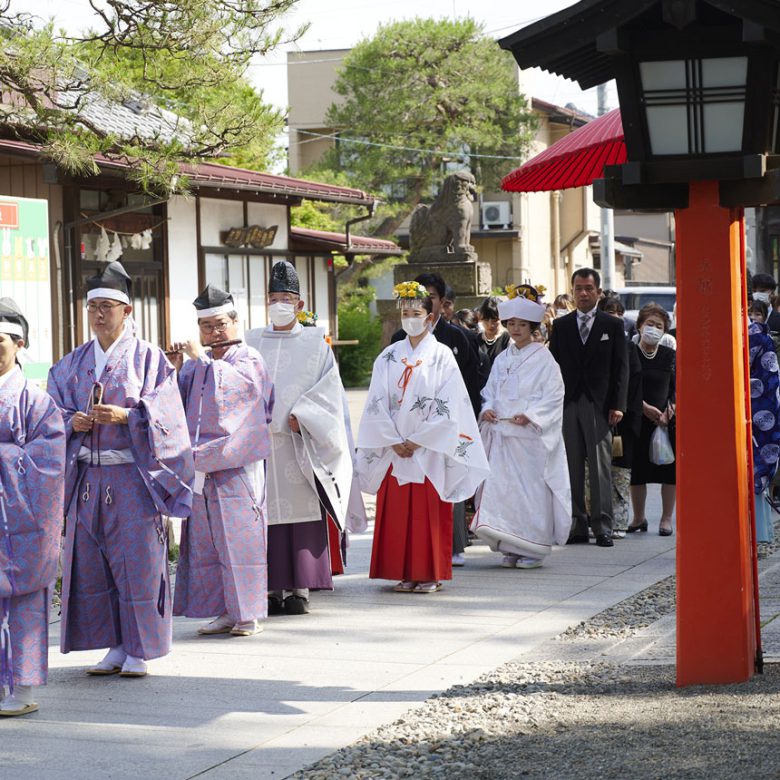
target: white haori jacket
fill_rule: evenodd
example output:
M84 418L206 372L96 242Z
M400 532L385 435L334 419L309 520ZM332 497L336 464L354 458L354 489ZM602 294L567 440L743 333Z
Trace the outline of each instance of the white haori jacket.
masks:
M274 384L275 400L271 425L272 451L268 460L266 485L268 524L284 524L318 521L321 517L316 481L320 483L334 513L333 519L341 529L363 531L367 524L364 507L353 471L354 448L348 422L346 398L332 351L324 338L323 330L316 327L304 327L297 323L291 331L276 331L271 327L246 331L246 342L262 354ZM290 413L297 418L302 433L293 433L289 426Z
M428 333L413 350L409 338L388 346L375 361L366 405L359 428L357 466L362 490L375 495L391 465L398 484L423 483L428 478L443 501L458 502L470 497L488 474L488 464L466 388L451 350ZM391 447L406 440L421 445L410 458L400 458Z
M481 422L480 428L492 472L477 495L478 511L472 523L472 530L489 543L493 549L523 555L542 557L550 553L552 544L565 544L571 525L571 495L568 468L562 430L564 387L558 364L544 345L533 343L519 349L512 343L495 360L487 383L482 392L483 402L482 413L491 409L500 420L496 423ZM509 418L522 413L532 421L522 427L503 418Z

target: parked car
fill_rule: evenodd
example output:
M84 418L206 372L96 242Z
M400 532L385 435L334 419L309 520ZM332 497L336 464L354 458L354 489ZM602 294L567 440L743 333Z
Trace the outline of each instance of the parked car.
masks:
M676 298L676 286L636 286L616 289L626 310L625 317L635 323L640 309L648 303L654 302L663 307L670 317L672 327L674 327L673 311Z

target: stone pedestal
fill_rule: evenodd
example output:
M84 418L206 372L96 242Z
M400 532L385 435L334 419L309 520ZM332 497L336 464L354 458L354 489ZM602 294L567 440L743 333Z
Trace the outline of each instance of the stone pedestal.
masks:
M458 297L458 301L463 297L473 296L484 297L490 294L492 287L492 273L490 264L476 261L446 262L441 261L417 262L411 260L407 264L394 266L394 284L404 281L409 281L424 273L436 273L443 277L446 283L452 287Z
M456 309L477 307L492 291L492 272L489 264L472 260L456 262L412 262L395 266L393 270L395 284L413 279L423 273L438 273L454 290L457 296ZM377 311L383 322L383 345L388 344L393 333L400 328L400 313L395 300L377 300Z

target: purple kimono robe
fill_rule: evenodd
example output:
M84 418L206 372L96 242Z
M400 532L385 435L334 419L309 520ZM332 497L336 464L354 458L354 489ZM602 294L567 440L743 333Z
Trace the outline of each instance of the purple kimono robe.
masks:
M59 361L50 371L48 390L64 413L68 438L66 486L66 531L63 560L61 652L112 647L122 644L129 655L149 660L169 653L172 636L172 614L167 563L167 540L161 515L187 517L191 511L194 465L174 369L161 350L125 331L112 351L100 377L95 376L94 341L82 345ZM93 384L98 378L104 387L103 402L129 409L128 424L96 424L91 432L77 434L72 427L72 414L85 410Z
M223 359L213 360L209 355L185 362L179 374L179 384L185 407L197 473L192 515L183 525L180 559L176 577L174 614L201 618L228 614L237 624L265 617L267 612L267 567L264 492L254 478L255 470L270 453L269 427L273 406L273 387L264 362L258 351L244 345L230 347Z
M61 414L49 396L26 380L20 370L14 368L0 388L0 685L38 685L46 683L48 650L48 622L49 590L56 578L63 507L65 460L65 436Z

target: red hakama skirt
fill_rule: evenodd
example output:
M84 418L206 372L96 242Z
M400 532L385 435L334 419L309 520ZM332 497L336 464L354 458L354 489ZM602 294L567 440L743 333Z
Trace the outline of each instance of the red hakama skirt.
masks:
M453 504L442 501L432 484L427 478L424 483L408 483L401 486L393 476L391 468L386 475L377 494L376 516L369 578L424 582L432 582L452 579Z
M328 513L327 517L329 550L331 570L332 575L340 575L344 573L344 563L342 547L342 534L332 517Z

